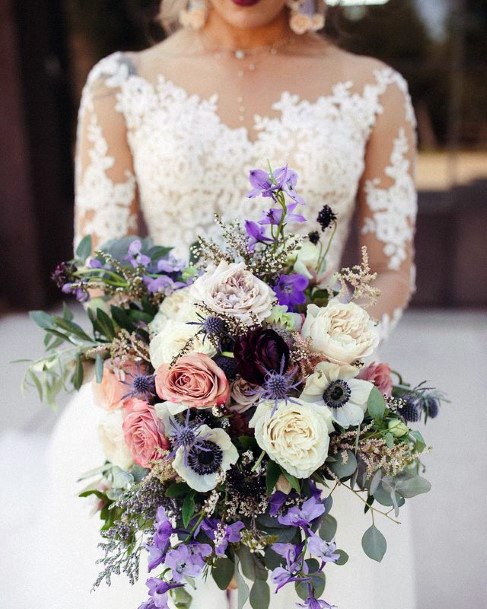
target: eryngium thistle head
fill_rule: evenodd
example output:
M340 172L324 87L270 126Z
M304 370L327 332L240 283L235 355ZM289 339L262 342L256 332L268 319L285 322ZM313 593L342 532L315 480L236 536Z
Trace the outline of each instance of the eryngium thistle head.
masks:
M418 422L421 418L421 410L419 406L417 401L412 397L405 399L405 405L397 411L407 422Z
M439 414L440 404L439 399L433 396L426 396L423 401L423 408L425 413L427 417L434 418Z
M203 321L202 326L204 332L209 335L213 336L220 337L225 334L227 330L227 326L226 322L222 319L216 316L209 316Z
M236 379L237 374L237 364L234 357L230 357L223 355L216 355L213 360L223 371L226 375L227 379L231 381Z
M317 217L317 221L320 225L322 230L323 231L331 225L337 218L336 214L332 210L329 205L324 205L320 211Z

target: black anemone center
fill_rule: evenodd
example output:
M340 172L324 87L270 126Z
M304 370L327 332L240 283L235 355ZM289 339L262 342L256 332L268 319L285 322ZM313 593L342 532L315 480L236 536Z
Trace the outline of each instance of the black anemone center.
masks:
M345 405L349 401L351 394L351 390L348 384L343 380L339 379L331 382L324 392L323 397L324 402L331 408L339 408Z
M204 440L191 448L188 454L188 464L198 475L203 475L216 473L220 468L223 458L223 450L215 443L210 441Z

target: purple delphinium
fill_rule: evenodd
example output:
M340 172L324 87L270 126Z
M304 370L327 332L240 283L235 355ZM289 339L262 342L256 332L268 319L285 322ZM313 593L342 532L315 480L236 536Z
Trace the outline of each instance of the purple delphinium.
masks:
M295 545L290 543L276 543L271 546L273 551L286 559L286 566L273 569L272 574L272 580L277 586L275 591L276 593L284 586L292 582L301 581L309 581L309 577L307 577L308 568L304 560L303 548L304 544Z
M186 286L186 284L182 282L178 281L174 281L170 276L164 275L153 277L148 275L143 277L143 281L150 293L162 293L166 296L168 296L178 289Z
M265 229L264 227L255 222L250 220L245 220L245 229L249 238L248 241L248 247L250 251L254 251L256 243L269 243L273 241L272 239L266 236Z
M159 507L156 515L155 532L153 537L152 544L146 546L147 550L149 551L148 570L151 571L164 562L166 554L169 549L170 543L170 538L174 531L173 525L167 515L166 511L163 507Z
M249 178L252 189L247 196L250 198L261 197L276 198L275 191L281 191L285 193L292 199L298 203L304 203L303 199L296 193L295 188L298 178L296 172L286 166L275 169L272 174L260 169L254 169L250 171Z
M279 208L273 208L262 212L262 217L257 223L261 225L277 225L281 222L284 211L281 207ZM306 218L302 215L294 212L298 204L297 201L286 205L286 221L299 223L306 222Z
M180 260L171 255L166 259L161 259L157 261L157 271L167 273L175 273L179 272L185 268L186 264L183 260Z
M150 599L141 605L138 609L171 609L168 603L169 599L168 592L172 589L182 587L183 584L175 582L167 582L157 578L149 578L146 583L146 584L149 589L149 593Z
M281 491L275 491L271 496L269 502L270 507L269 514L273 517L277 516L279 512L282 507L286 502L289 496L289 495Z
M329 543L324 540L318 535L310 531L307 541L307 549L310 553L312 555L319 559L322 563L335 562L341 557L336 551L336 542L331 542Z
M273 289L278 299L279 305L287 305L289 310L292 311L296 305L300 305L306 303L306 296L304 292L307 287L308 287L309 281L305 276L297 273L295 273L288 275L281 275Z
M73 294L79 302L84 302L88 301L90 297L88 291L83 285L79 283L75 284L71 283L65 283L62 288L62 292L65 294Z
M135 268L139 266L147 267L151 263L151 258L141 253L142 245L141 241L135 238L130 244L128 249L128 253L125 259L129 261L131 265Z
M309 531L311 523L325 512L325 506L316 497L312 497L304 502L301 508L295 506L289 509L285 515L278 517L279 523L290 526L299 527L303 528L307 532Z
M326 601L322 599L318 599L311 595L305 600L304 604L298 602L297 606L309 609L339 609L335 605L331 605Z
M224 556L229 543L238 543L241 538L241 531L245 526L243 522L238 521L233 524L224 526L224 534L223 538L218 541L215 545L215 552L218 557L222 557Z
M171 569L173 578L176 582L180 582L185 577L197 577L202 571L204 564L204 557L201 552L188 545L182 544L175 548L169 550L166 555L165 561L165 566ZM210 550L211 554L211 548L207 546Z

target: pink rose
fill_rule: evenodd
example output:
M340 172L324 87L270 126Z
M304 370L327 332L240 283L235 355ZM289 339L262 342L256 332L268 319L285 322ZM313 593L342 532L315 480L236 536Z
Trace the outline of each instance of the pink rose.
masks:
M97 383L95 379L92 382L92 388L94 400L97 405L109 410L114 410L123 406L124 402L122 398L130 392L130 385L125 383L127 375L136 374L138 369L136 362L128 362L123 364L123 368L116 365L110 360L105 360L103 367L103 377L101 383Z
M177 403L182 403L191 407L202 408L225 404L229 396L230 387L225 374L209 356L199 353L182 356L171 369L168 364L163 364L157 368L155 378L157 395L162 399Z
M141 466L149 468L151 461L161 458L161 450L168 450L170 445L168 440L164 435L164 427L162 421L158 419L152 406L141 400L136 398L130 398L125 402L126 412L122 427L125 440L129 448L135 462Z
M362 368L357 377L357 378L371 382L377 387L382 394L389 397L392 393L393 383L391 375L391 367L386 363L376 363L374 362L363 368Z

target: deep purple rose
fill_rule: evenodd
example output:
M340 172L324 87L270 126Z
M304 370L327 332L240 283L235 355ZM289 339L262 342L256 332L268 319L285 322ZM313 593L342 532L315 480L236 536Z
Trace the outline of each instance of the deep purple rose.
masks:
M285 372L289 365L289 348L285 341L278 333L271 329L264 330L260 328L250 331L237 339L234 349L234 355L241 377L248 382L257 385L262 385L269 371Z

